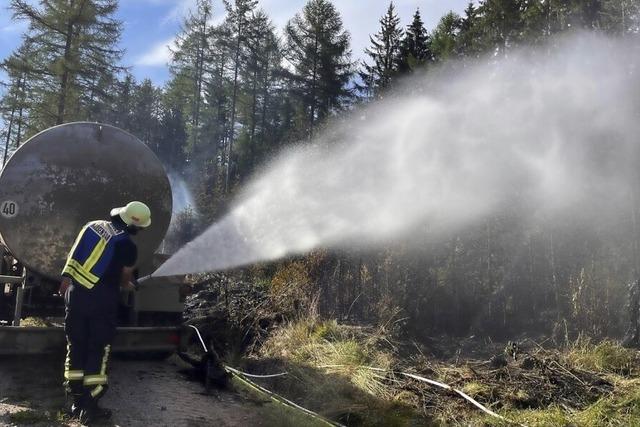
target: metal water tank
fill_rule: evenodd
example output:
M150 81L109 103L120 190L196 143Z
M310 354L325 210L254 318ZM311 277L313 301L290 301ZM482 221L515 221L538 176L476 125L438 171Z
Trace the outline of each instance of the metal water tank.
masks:
M0 236L14 257L31 270L51 279L58 279L67 255L81 227L90 220L107 219L111 208L121 206L132 200L139 200L148 204L152 212L152 225L134 238L138 246L141 266L148 263L164 237L170 222L172 207L171 189L167 175L160 161L148 147L134 136L113 126L86 122L76 122L53 127L37 134L22 145L13 155L0 173Z

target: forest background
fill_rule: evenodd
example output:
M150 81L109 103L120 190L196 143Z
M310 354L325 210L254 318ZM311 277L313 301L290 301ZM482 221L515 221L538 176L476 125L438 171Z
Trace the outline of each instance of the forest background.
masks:
M584 30L615 36L637 37L640 23L640 0L487 0L469 4L462 15L447 12L434 28L425 28L419 8L410 22L401 22L393 4L379 11L380 25L361 61L352 51L350 34L334 4L328 0L311 0L282 28L276 28L257 0L224 1L224 8L215 9L211 0L201 0L187 13L172 49L169 80L160 87L148 79L137 81L122 61L122 22L115 18L118 0L51 0L37 4L23 0L9 1L14 20L28 22L19 47L1 63L5 76L0 104L3 126L0 132L2 163L29 137L53 125L82 120L108 123L128 130L153 149L170 173L189 185L195 205L180 214L168 246L174 250L225 213L234 197L258 170L285 149L312 139L325 125L366 104L385 97L408 78L436 73L440 67L465 68L478 61L492 61L520 48L547 49L559 35ZM618 337L624 334L628 283L638 277L640 235L638 229L638 196L632 191L630 209L598 229L573 221L529 227L518 221L518 209L498 213L441 241L422 240L420 244L393 242L366 250L324 250L276 263L254 267L244 272L255 284L278 296L280 312L292 317L312 309L322 316L353 322L400 322L405 333L417 339L443 333L453 335L479 334L502 338L531 332L566 336L584 333L597 337Z

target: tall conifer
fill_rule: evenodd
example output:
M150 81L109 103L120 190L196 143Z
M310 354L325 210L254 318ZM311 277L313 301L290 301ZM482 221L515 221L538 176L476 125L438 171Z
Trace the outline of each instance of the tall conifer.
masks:
M419 9L414 14L412 23L406 29L404 38L402 39L398 64L398 71L402 73L411 72L417 68L433 60L433 55L430 49L429 42L429 35L423 23Z
M403 30L400 26L400 20L395 10L393 2L391 2L386 13L380 20L380 28L379 32L370 37L371 46L364 51L370 58L373 64L368 64L366 61L362 63L362 69L360 75L369 96L376 96L381 94L390 84L394 74L398 71L398 60L401 54L401 43L403 34Z

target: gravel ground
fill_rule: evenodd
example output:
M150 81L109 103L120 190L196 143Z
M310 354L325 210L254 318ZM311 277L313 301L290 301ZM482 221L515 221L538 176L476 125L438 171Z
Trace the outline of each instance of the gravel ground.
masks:
M263 426L267 425L260 417L260 408L253 402L237 394L224 391L205 396L202 384L190 380L185 371L186 366L173 356L166 361L113 360L110 374L110 390L100 404L115 411L112 420L101 426L130 426L134 427L161 426ZM62 358L40 358L0 358L0 426L77 426L77 423L56 421L57 413L64 401L61 385ZM10 421L17 419L16 413L26 414L22 421L17 423Z

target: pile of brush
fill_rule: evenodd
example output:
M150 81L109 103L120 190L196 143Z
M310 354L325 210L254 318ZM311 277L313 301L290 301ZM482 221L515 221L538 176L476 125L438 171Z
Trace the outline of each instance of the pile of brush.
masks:
M608 375L614 371L622 374L625 368L599 369L592 363L582 364L577 356L578 346L564 352L532 346L526 349L514 343L509 343L504 353L498 354L485 361L468 360L456 365L419 356L414 358L410 367L404 368L438 380L462 391L492 410L543 409L553 405L558 406L570 412L583 409L614 391L613 381ZM455 419L475 408L458 396L427 385L421 382L404 380L400 388L404 391L403 398L417 407L423 407L427 412L440 414L447 419ZM605 343L584 352L592 357L602 348L610 345ZM625 353L626 360L631 361L634 356L618 346L617 351ZM389 382L398 385L397 376Z

